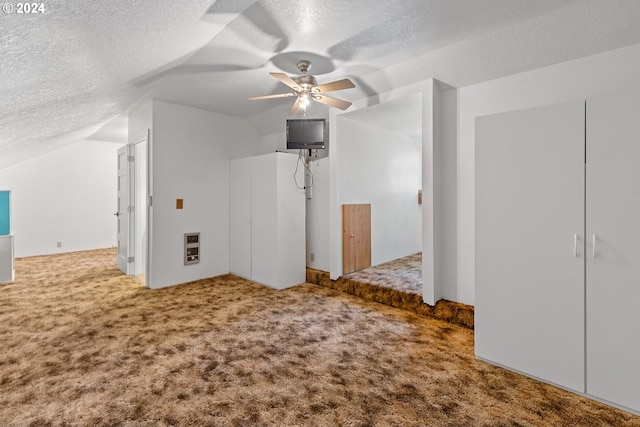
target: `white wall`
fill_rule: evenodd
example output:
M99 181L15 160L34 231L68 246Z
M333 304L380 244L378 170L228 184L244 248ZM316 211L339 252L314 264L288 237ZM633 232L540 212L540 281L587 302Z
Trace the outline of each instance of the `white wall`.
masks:
M458 282L456 288L445 290L450 299L469 304L474 304L474 175L475 117L495 113L539 106L581 99L597 95L640 88L640 44L522 73L458 89L457 158L457 204L458 208L457 225L458 240L457 245ZM452 144L453 135L447 134L445 144Z
M230 138L227 143L227 154L229 159L233 159L253 156L270 153L283 149L279 148L278 144L280 140L280 136L275 134L263 136L258 136L253 127L248 121L236 118L232 118L228 125L242 127L236 130L232 128L226 129L225 134ZM238 135L238 138L233 137L233 135Z
M261 146L262 140L247 120L226 116L194 108L153 100L152 161L152 194L153 198L152 219L151 278L149 287L158 288L217 275L229 272L229 158L252 152ZM185 266L183 262L183 239L186 232L200 232L200 263ZM176 209L177 198L184 199L184 209Z
M0 170L0 189L12 190L12 217L15 236L15 256L21 257L113 247L117 244L115 213L117 209L117 149L123 145L97 141L81 141ZM57 242L63 245L58 249Z
M417 202L418 190L422 188L422 139L413 138L401 133L393 132L368 123L347 119L348 115L339 116L340 152L338 160L340 204L371 203L371 246L372 266L422 251L422 211Z

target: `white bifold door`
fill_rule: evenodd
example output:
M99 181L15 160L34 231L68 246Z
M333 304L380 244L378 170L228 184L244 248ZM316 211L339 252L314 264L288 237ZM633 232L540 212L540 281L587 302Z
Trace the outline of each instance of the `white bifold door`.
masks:
M584 101L483 117L476 120L476 241L475 350L477 356L573 390L584 390L584 204Z
M278 152L257 156L230 160L230 272L265 285L280 289L303 283L306 279L305 212L305 192L296 186L296 180L303 182L303 166L297 164L298 155Z
M148 197L150 193L149 157L151 140L149 131L146 138L134 144L128 144L120 148L117 153L117 206L118 210L115 214L117 218L117 264L119 269L126 274L133 275L144 284L149 286L150 254L149 245L150 237L148 232L151 212Z
M131 167L129 162L131 147L130 145L126 145L118 149L117 154L117 212L114 214L117 218L117 266L123 273L127 274L131 273L130 265L128 260L129 256L130 238L129 233L130 225L129 206L131 206L130 195L130 184L129 177L131 173Z
M230 161L230 272L247 279L252 279L252 186L252 161L250 157L243 159L238 159Z
M478 357L557 385L589 395L635 412L640 410L640 221L640 94L636 92L476 118L476 305L475 351Z
M640 92L607 96L587 100L587 107L586 230L587 250L586 293L587 308L586 327L586 387L588 394L640 411Z

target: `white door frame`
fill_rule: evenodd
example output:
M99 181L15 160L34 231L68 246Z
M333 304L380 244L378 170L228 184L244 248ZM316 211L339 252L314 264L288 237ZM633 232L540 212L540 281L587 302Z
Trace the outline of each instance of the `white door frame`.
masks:
M440 211L441 197L439 185L441 180L440 175L441 152L439 139L434 136L440 132L434 118L438 117L440 90L438 83L435 79L407 86L354 102L351 111L392 100L421 93L422 99L422 192L423 196L422 219L422 248L423 302L432 305L442 297L442 276L441 259L437 254L441 253L442 238L439 226L442 222ZM341 206L343 202L339 193L339 179L338 162L340 145L339 141L338 118L347 111L329 109L329 121L334 124L329 129L331 143L329 144L330 204L329 220L330 228L329 242L330 246L330 279L337 280L342 274L342 227Z
M151 205L152 207L151 186L151 132L148 128L146 137L134 143L129 144L130 152L134 154L136 145L146 142L146 173L144 189L145 195L145 201L142 206L138 206L138 200L136 200L137 183L135 178L137 169L139 166L139 157L134 155L130 170L131 174L134 178L130 180L130 189L132 204L131 226L130 230L134 230L130 235L130 252L132 255L136 253L137 243L137 231L135 227L137 215L145 215L146 235L144 239L141 243L147 247L142 249L145 253L144 260L144 284L149 288L151 281L151 229ZM132 266L130 274L135 274L137 269Z
M132 171L132 165L130 159L131 148L128 144L117 150L117 163L118 167L117 178L117 183L118 187L117 192L117 207L118 211L114 214L117 218L118 223L117 236L118 245L117 252L117 267L126 274L131 274L131 264L129 260L131 256L131 246L132 240L130 231L132 218L130 214L131 198L131 191L130 178ZM126 241L126 247L123 254L121 251L121 242Z

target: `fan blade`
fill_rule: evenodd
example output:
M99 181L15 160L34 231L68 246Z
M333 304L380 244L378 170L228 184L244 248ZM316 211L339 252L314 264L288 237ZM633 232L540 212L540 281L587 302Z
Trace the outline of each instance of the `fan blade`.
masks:
M300 112L302 108L302 104L300 100L298 99L296 99L291 109L289 114L292 115L296 115Z
M250 97L247 99L252 100L259 100L268 99L281 98L286 97L295 96L295 94L290 92L289 93L275 94L271 95L257 96Z
M303 89L292 79L287 75L283 73L277 73L271 72L270 75L277 79L282 83L286 85L294 90L299 91Z
M344 89L355 88L355 84L351 80L347 79L343 79L336 81L320 85L315 88L318 92L328 92L342 90Z
M342 110L346 110L353 103L324 95L316 95L312 97L315 101L334 107L338 108Z

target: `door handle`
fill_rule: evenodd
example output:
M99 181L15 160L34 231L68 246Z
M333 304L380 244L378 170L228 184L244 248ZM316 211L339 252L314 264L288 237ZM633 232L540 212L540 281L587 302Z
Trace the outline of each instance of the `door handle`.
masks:
M576 232L574 235L574 257L578 258L578 248L577 250L578 242L578 236Z
M119 214L121 213L117 212L113 214L118 217L121 215Z
M597 239L596 234L593 234L592 239L592 258L596 258L596 243Z

